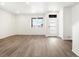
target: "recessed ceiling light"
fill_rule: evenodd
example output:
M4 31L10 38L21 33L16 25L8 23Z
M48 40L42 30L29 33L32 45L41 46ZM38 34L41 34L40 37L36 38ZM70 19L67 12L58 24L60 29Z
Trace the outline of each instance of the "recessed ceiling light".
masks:
M2 7L4 5L6 4L3 2L1 2Z

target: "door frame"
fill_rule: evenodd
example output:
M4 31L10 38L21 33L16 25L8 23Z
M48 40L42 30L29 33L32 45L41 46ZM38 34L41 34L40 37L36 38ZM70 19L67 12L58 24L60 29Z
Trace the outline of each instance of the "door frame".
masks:
M58 27L59 23L58 18L59 17L59 13L57 12L53 12L51 11L47 13L46 16L46 35L45 33L46 37L50 36L54 36L54 35L50 35L48 32L48 22L49 18L48 15L51 14L57 14L57 35L55 35L57 38L59 33L59 25Z

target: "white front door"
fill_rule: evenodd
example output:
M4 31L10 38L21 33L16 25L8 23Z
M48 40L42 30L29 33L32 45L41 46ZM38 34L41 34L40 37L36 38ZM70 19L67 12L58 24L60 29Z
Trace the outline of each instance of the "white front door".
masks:
M57 18L51 18L50 20L49 18L48 25L48 35L51 36L57 36Z
M55 18L48 18L47 23L47 36L57 36L58 32L58 22L57 17Z

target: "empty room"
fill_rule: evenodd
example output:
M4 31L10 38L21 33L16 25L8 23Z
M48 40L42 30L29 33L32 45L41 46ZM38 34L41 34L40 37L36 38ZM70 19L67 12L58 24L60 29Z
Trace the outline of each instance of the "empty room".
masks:
M79 24L79 3L77 2L0 2L0 57L78 57L79 55Z

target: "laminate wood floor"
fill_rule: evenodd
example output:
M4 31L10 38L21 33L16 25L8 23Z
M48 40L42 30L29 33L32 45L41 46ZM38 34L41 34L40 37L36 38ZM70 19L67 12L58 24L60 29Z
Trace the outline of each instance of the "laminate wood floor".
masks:
M8 37L1 40L0 41L0 56L3 57L76 57L76 56L72 51L72 41L64 41L61 39L53 37L38 36L34 35L36 36L28 35L26 36L22 35L24 36L20 35L16 35L14 36Z

